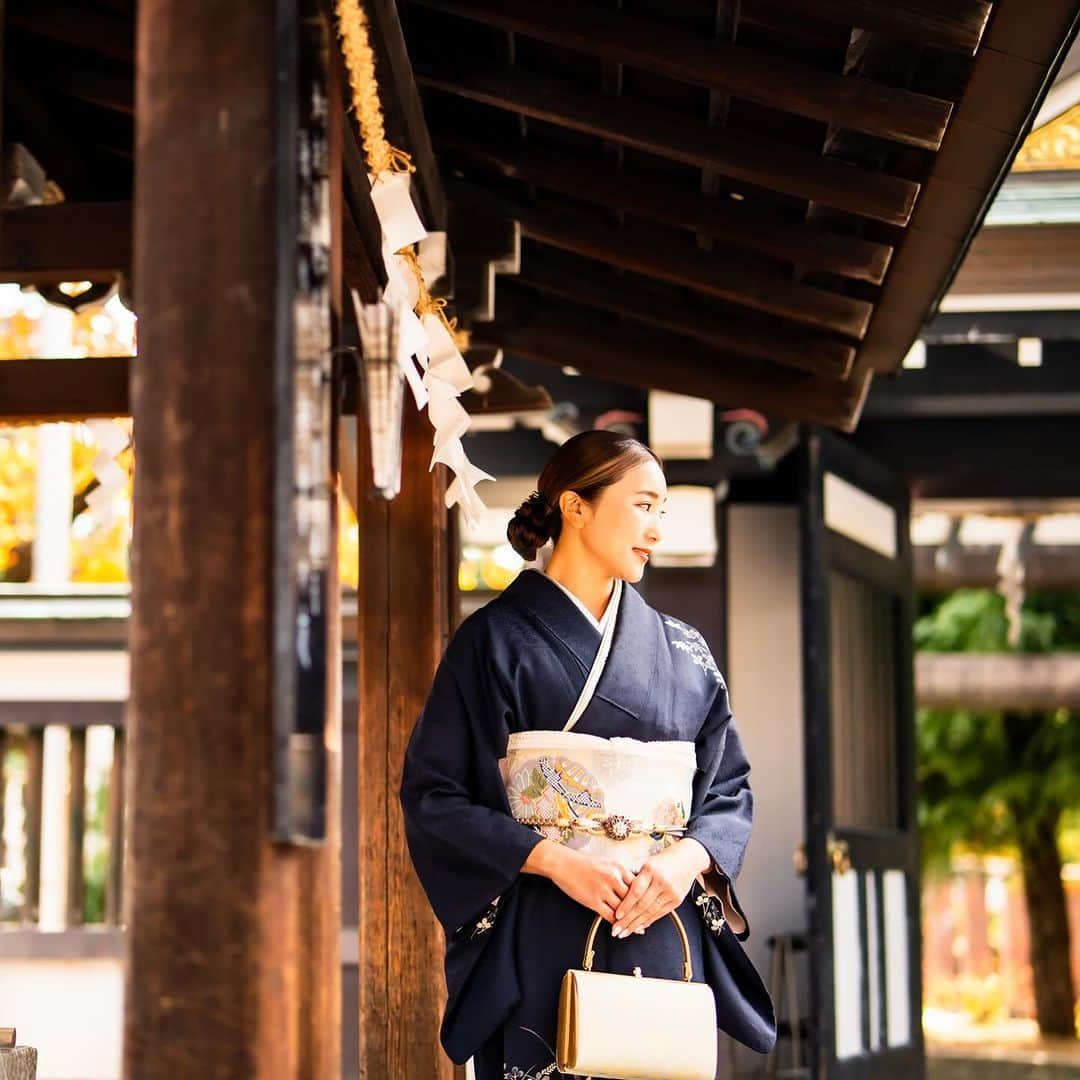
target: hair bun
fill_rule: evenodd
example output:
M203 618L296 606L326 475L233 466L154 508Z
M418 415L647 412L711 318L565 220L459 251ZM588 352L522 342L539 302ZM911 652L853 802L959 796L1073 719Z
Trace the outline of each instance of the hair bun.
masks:
M538 549L551 538L553 520L558 512L541 492L535 491L522 502L508 524L507 537L513 549L527 561L535 560Z

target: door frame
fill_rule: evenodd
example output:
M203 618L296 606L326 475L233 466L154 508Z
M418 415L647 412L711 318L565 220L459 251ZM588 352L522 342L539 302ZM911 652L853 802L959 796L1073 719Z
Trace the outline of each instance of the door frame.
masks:
M913 639L914 592L911 577L910 494L902 479L854 445L827 431L805 427L800 445L799 508L801 614L803 646L806 860L810 977L811 1059L814 1077L830 1080L920 1080L925 1074L925 1055L921 1024L922 995L919 848L916 809ZM898 829L834 829L829 571L838 569L891 594L894 637ZM911 1034L910 1043L837 1060L835 1046L832 862L828 846L831 838L847 842L852 866L872 868L883 861L906 872L908 994ZM829 528L825 523L824 476L829 471L892 507L896 513L896 557L891 559ZM880 1039L887 1039L883 878L876 874L878 1005ZM866 964L861 964L862 1045L871 1045ZM866 889L859 888L860 957L868 955Z

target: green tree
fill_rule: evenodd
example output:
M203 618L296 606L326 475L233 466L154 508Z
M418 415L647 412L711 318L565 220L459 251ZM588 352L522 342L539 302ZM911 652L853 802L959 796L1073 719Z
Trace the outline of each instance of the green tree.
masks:
M1014 848L1019 854L1030 923L1031 956L1037 1017L1042 1033L1075 1037L1074 992L1070 967L1069 932L1058 837L1063 818L1080 806L1080 723L1067 709L1038 713L919 709L917 718L919 809L926 872L941 872L957 844L978 852ZM1080 649L1080 593L1031 594L1023 605L1018 649L1009 647L1003 597L989 590L962 590L950 595L916 621L915 632L917 650L980 653L1075 651Z

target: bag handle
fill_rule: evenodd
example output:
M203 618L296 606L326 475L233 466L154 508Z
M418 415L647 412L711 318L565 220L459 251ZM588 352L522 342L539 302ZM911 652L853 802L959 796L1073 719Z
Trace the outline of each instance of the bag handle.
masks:
M604 668L611 648L618 611L617 607L621 597L622 579L616 578L609 604L608 618L596 655L584 686L577 702L568 720L564 726L563 731L569 731L575 726L591 700Z
M668 915L674 922L680 938L684 956L683 981L692 982L692 964L690 946L686 932L682 922L676 912L672 911ZM602 916L597 914L587 936L582 964L582 969L587 972L592 970L592 965L595 958L595 952L594 948L596 935L603 920Z

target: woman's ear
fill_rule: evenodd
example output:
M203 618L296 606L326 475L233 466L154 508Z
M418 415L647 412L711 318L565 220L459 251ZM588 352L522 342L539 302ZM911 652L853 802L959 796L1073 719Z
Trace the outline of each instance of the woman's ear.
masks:
M575 528L581 528L585 525L584 503L580 496L572 490L566 490L559 496L559 508L564 518Z

